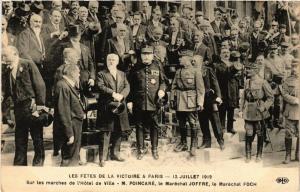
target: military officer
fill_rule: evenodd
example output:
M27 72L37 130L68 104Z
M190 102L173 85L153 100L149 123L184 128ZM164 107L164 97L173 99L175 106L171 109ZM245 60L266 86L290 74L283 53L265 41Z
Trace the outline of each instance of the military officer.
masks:
M195 69L191 62L192 57L193 53L189 51L181 51L180 63L181 67L176 72L171 88L171 97L170 99L171 103L171 107L176 110L176 115L179 121L180 132L181 136L181 141L175 148L175 152L183 151L187 150L187 144L186 139L187 133L186 122L188 122L191 130L191 142L190 155L195 157L195 154L198 142L197 139L198 139L197 135L199 127L196 126L196 122L198 121L198 112L203 110L205 88L204 87L202 75L200 71Z
M137 63L134 67L130 73L128 78L130 83L131 91L128 99L129 103L127 104L129 111L132 111L135 119L136 126L137 152L137 159L141 160L146 152L144 142L144 131L147 125L150 129L150 135L152 154L153 157L156 161L159 157L157 149L158 145L158 129L159 129L157 112L158 108L158 100L163 98L165 95L165 91L166 87L164 79L164 75L160 68L160 67L156 60L154 60L153 47L147 46L142 48L141 53L141 63Z
M285 161L283 161L284 164L288 164L291 160L292 141L292 137L295 136L297 139L295 158L296 161L299 161L299 95L300 91L299 86L299 68L298 66L300 61L297 59L293 59L292 63L292 67L291 74L285 81L282 87L282 93L284 104L284 108L283 115L285 118L285 130L286 128L285 140L286 154Z
M199 148L211 148L211 135L209 127L209 122L210 120L213 130L214 134L220 146L221 150L225 149L224 148L224 144L222 128L219 116L218 108L218 104L222 103L221 97L221 93L217 79L214 70L207 64L203 64L203 58L198 55L194 55L192 62L195 68L201 72L203 77L204 84L205 90L204 103L204 107L203 111L199 111L198 114L199 121L202 133L203 133L203 140L201 145Z
M258 74L262 67L261 63L255 62L250 68L247 72L248 78L245 83L245 88L242 93L241 102L241 109L243 113L243 117L245 121L246 139L245 145L246 153L246 162L250 162L251 158L251 153L252 143L254 139L257 133L257 149L256 160L257 162L261 161L262 156L263 144L263 132L265 128L263 126L263 122L264 118L268 112L269 107L272 105L273 99L273 95L272 90L268 83L258 75Z

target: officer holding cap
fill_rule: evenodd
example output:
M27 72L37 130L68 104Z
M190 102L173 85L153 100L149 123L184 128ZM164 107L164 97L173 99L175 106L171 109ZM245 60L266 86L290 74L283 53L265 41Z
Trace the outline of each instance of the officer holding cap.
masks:
M165 96L165 91L166 87L164 79L164 75L159 66L156 60L154 60L153 47L149 46L144 46L141 51L141 62L136 64L131 71L128 78L131 86L131 90L130 95L128 99L129 103L127 104L129 111L132 111L135 119L136 126L137 152L137 159L140 160L142 159L146 152L144 141L144 131L146 127L150 128L150 135L152 155L155 160L159 158L157 149L158 145L158 131L159 127L158 122L158 116L157 112L158 108L157 101Z
M198 121L198 111L203 111L204 98L204 94L205 90L202 75L199 70L195 70L195 69L191 62L193 54L191 51L182 51L180 54L180 62L181 68L177 70L171 87L171 107L176 110L176 115L179 121L179 124L181 136L181 142L176 146L175 150L176 152L183 151L187 150L187 144L186 139L187 133L186 122L188 122L191 130L191 144L190 155L195 156L196 150L198 143L198 139L197 135L199 127L196 126L196 122Z
M265 131L264 122L264 118L268 112L269 107L271 106L273 101L273 97L272 90L267 81L266 81L259 76L259 72L262 68L262 64L257 60L253 65L251 65L246 74L250 77L246 81L244 91L242 92L241 103L241 110L243 113L243 117L245 121L246 137L245 147L246 151L246 162L250 162L251 158L251 153L252 143L254 139L257 133L257 151L256 160L257 162L261 161L262 156L263 144L263 132Z

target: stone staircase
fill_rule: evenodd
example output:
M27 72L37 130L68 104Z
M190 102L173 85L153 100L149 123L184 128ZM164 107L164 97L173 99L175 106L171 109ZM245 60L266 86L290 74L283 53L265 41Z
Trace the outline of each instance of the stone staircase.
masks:
M146 145L148 146L148 154L144 157L143 161L147 162L147 161L161 165L167 162L176 165L176 159L185 159L191 161L184 161L189 164L194 161L208 163L215 163L240 158L244 158L245 154L245 138L244 123L241 118L236 118L235 125L237 132L236 134L224 133L225 149L221 151L216 140L212 133L212 147L207 149L198 149L196 157L191 158L188 152L181 152L177 153L172 150L180 140L179 134L177 132L178 126L176 122L175 113L173 112L166 112L164 120L165 121L164 128L164 137L159 139L159 145L158 149L160 157L160 160L156 162L152 161L151 152L151 146L150 141L146 141ZM45 166L59 166L60 161L60 157L52 157L52 149L53 145L52 138L52 124L50 126L44 129L44 141L46 152ZM264 147L264 153L268 153L277 152L285 150L284 143L284 130L273 129L269 134L272 145L270 144ZM121 147L121 156L128 161L136 162L135 131L133 130L126 141L123 141ZM89 145L81 147L80 157L82 162L91 165L97 164L98 160L98 146L94 144L93 145ZM13 156L15 146L14 145L14 133L13 132L2 134L2 142L5 141L2 150L2 154L10 156ZM29 136L28 152L28 158L29 164L33 154L33 147L31 138ZM252 145L252 155L256 155L256 137ZM202 142L202 136L200 131L199 140L199 146ZM7 129L6 125L2 125L2 133L5 128ZM190 146L190 137L188 137L188 146ZM295 139L294 142L293 146L295 146Z

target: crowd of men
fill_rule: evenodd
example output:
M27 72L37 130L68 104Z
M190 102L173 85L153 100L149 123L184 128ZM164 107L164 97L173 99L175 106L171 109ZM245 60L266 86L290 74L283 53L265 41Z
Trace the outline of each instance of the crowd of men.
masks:
M300 41L298 27L299 18L288 4L282 7L281 14L289 14L289 20L275 20L268 24L264 18L241 17L221 7L214 8L214 18L210 21L201 10L193 10L189 3L181 5L181 13L177 5L171 5L167 15L162 15L161 9L158 5L150 7L148 1L142 2L142 10L134 12L127 11L124 2L115 1L111 9L101 5L98 1L81 2L56 0L49 3L40 1L24 2L2 1L2 102L3 120L14 125L7 110L13 105L15 117L15 141L16 147L14 165L27 165L28 131L33 140L35 154L33 162L33 166L42 166L45 158L43 142L43 126L50 124L54 113L53 127L54 155L62 154L62 166L78 166L83 122L87 111L86 98L98 97L96 129L100 130L99 147L99 165L104 166L109 154L111 160L124 161L120 154L120 148L123 132L131 129L128 113L132 114L136 131L137 151L137 159L141 160L147 151L144 140L146 131L150 133L152 157L159 160L158 143L160 126L158 112L162 105L175 111L179 125L180 141L174 148L175 153L189 150L191 156L196 156L196 149L211 148L210 124L221 150L225 148L223 136L224 132L234 134L235 109L239 107L245 121L246 139L245 146L247 163L251 160L251 148L255 135L257 135L257 148L256 161L260 161L262 157L263 144L268 141L267 131L274 128L285 129L286 163L291 162L292 137L297 137L296 158L299 162L299 102L298 73ZM203 137L203 143L198 147L198 137L201 129ZM191 147L187 146L188 131L191 137Z

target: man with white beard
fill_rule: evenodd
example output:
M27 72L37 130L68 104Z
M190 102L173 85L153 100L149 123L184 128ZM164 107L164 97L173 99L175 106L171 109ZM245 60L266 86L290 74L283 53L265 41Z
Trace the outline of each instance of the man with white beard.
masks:
M34 14L33 14L30 19L30 27L21 32L18 36L17 43L17 48L20 54L20 57L23 58L31 60L36 64L42 76L44 75L44 69L43 71L44 66L45 54L45 48L43 39L41 35L42 18L40 15Z

